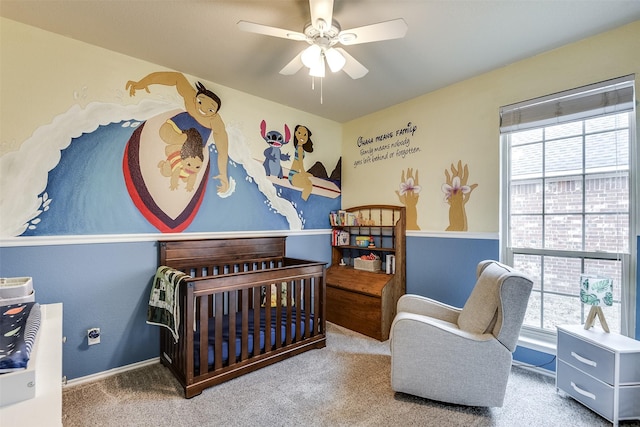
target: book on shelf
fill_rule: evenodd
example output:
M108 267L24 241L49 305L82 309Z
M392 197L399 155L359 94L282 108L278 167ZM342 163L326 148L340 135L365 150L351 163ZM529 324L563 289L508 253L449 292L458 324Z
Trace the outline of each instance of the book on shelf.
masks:
M329 215L330 225L331 226L338 226L338 215L336 211L331 211Z
M353 213L347 213L347 224L345 225L352 226L357 226L357 216Z
M344 246L349 245L350 241L350 235L348 231L339 229L336 229L332 231L332 245L335 246Z
M357 218L355 214L347 212L343 210L337 211L331 211L329 215L330 225L333 226L357 226Z
M339 210L338 213L338 219L339 223L338 225L342 226L347 225L347 212L343 210Z

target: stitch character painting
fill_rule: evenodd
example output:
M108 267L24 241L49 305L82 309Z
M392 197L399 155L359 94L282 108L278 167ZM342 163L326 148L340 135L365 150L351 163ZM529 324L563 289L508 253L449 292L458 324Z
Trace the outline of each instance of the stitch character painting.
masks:
M279 178L283 178L283 172L281 164L281 161L287 161L290 159L290 155L281 153L281 147L289 143L290 137L290 132L289 128L285 123L284 127L285 133L284 137L280 132L273 130L267 132L266 127L266 121L262 120L260 127L262 138L266 141L269 146L264 152L265 159L263 165L267 176L275 176Z
M290 161L290 154L281 153L281 149L289 142L291 136L289 128L285 123L284 127L285 135L275 130L267 131L264 119L260 126L262 138L271 146L264 151L265 160L263 164L268 179L278 186L284 188L299 191L303 201L307 202L312 194L319 196L335 199L341 195L340 187L336 184L340 182L340 160L330 177L327 173L326 169L322 163L316 162L310 169L305 169L304 162L305 152L313 153L313 143L310 138L312 133L305 125L296 125L293 135L294 153L294 159L289 168L282 166L282 161Z

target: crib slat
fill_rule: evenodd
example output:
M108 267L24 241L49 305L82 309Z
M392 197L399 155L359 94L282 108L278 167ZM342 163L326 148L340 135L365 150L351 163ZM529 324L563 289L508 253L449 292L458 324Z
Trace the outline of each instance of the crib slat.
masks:
M236 305L236 292L228 292L228 315L229 329L228 352L228 366L232 365L236 363L236 319L237 306Z
M321 315L321 319L324 321L325 317L324 310L321 314L321 310L324 308L320 306L321 300L320 289L321 287L319 281L315 281L313 289L314 299L314 312L317 316ZM314 336L317 329L314 322ZM322 333L325 331L319 331ZM324 286L324 284L321 285Z
M183 340L183 343L178 350L177 366L183 366L182 363L186 362L186 367L185 382L189 384L193 383L194 375L194 361L193 357L194 341L194 337L190 326L188 323L183 325L187 332ZM188 282L184 298L182 301L186 308L186 319L194 319L195 315L194 311L193 284Z
M272 341L272 337L269 324L270 326L272 323L272 310L270 309L271 303L271 286L265 286L265 326L266 324L265 331L265 351L269 351L274 344Z
M287 286L286 299L286 317L285 340L285 345L290 345L292 342L292 333L291 329L292 321L292 313L293 309L292 304L292 297L293 281L288 281L290 282L285 282L285 286Z
M317 320L317 312L313 308L311 304L311 284L315 278L312 278L308 280L304 280L304 307L307 313L306 324L308 332L306 334L307 337L312 337L315 333L315 328L314 326ZM310 323L310 318L313 317L313 323Z
M296 336L295 338L296 342L300 342L302 335L302 324L307 320L302 318L301 295L304 279L291 281L294 286L295 290L293 297L295 298L294 302L294 306L296 310ZM308 326L304 328L305 335L307 332Z
M215 313L215 331L223 331L223 294L219 293L214 293ZM222 369L223 364L222 349L223 335L222 333L218 333L215 335L214 350L214 370Z
M199 339L200 345L200 359L199 368L200 366L199 374L201 375L207 371L208 363L208 298L204 297L200 297L196 299L198 299L200 304L199 310L200 314L199 318L200 326L200 335ZM190 325L185 325L188 327Z
M249 298L250 290L242 291L241 296L242 300L242 337L241 341L242 343L240 360L245 361L248 357L249 351L249 347L248 343L249 339L249 332L248 328L249 320L248 313L249 315ZM260 343L256 343L254 338L254 347ZM257 328L254 326L254 330Z

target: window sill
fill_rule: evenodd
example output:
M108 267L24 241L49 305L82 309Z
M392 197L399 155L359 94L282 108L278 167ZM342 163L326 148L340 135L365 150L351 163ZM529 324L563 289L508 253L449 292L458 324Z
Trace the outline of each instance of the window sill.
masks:
M520 334L519 340L517 345L522 347L541 352L553 355L556 355L556 338L555 334L545 333L529 330L525 330L523 329Z

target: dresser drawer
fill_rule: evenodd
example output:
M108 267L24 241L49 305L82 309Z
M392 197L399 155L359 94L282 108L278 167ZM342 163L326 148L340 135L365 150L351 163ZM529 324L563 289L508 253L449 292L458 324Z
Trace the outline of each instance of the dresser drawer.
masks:
M556 386L561 390L609 420L613 420L614 406L614 388L609 385L595 379L561 360L559 360L557 365L556 380Z
M587 342L563 331L558 329L558 343L557 347L558 351L557 358L583 371L596 378L609 384L614 384L615 362L615 354L611 351Z
M635 386L619 387L619 415L620 419L640 419L640 385Z
M624 385L628 384L635 385L640 385L640 353L620 353L620 384Z

